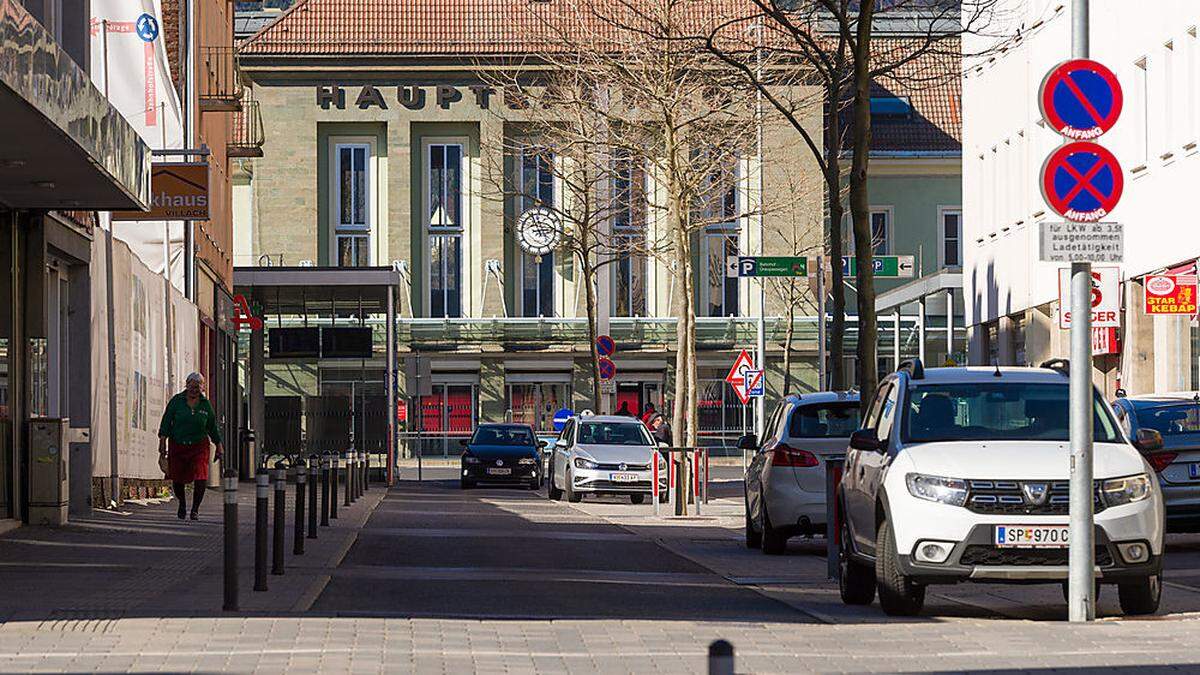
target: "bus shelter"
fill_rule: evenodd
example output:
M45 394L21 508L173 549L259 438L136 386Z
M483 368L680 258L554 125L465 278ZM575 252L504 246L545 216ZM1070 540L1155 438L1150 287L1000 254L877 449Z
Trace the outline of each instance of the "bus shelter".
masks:
M400 276L391 268L297 267L237 267L234 272L235 292L245 298L252 314L263 320L262 329L243 334L248 418L256 437L255 455L244 466L258 466L331 452L367 451L373 472L382 470L389 485L394 480L397 440L396 407L396 305Z

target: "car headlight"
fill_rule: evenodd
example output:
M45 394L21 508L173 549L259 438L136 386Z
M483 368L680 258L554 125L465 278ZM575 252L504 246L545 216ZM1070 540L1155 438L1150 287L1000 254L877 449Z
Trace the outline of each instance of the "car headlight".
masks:
M965 505L967 494L967 486L965 481L960 479L912 473L905 475L909 493L915 497L931 501L960 506Z
M576 457L574 460L574 467L582 469L596 469L598 465L596 462L580 457Z
M464 463L471 464L479 464L479 459L472 455L468 454L464 454L462 458Z
M1101 494L1106 505L1114 506L1146 500L1151 495L1151 479L1146 473L1137 475L1105 480L1101 482Z
M524 465L531 465L536 463L535 459L530 457L527 457L519 459L519 464Z

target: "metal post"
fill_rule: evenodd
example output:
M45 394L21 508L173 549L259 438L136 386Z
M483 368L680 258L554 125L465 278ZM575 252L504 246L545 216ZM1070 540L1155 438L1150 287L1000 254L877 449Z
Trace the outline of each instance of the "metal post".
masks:
M321 459L320 482L321 480L320 509L320 526L329 526L330 504L330 453L324 453Z
M1069 540L1068 614L1071 622L1093 621L1095 617L1094 575L1093 448L1091 321L1091 264L1087 262L1071 262L1071 294L1070 425ZM1072 0L1072 57L1089 58L1089 0Z
M224 491L224 600L223 610L228 611L235 611L239 610L238 599L238 529L237 472L232 470L227 470L223 475Z
M924 365L926 359L926 300L923 295L918 301L918 357Z
M767 373L765 347L766 343L765 338L765 278L759 278L759 314L757 323L756 350L758 357L757 367L763 371L764 385ZM756 397L753 408L754 416L754 431L757 438L762 438L765 422L765 396ZM760 239L760 248L762 248L762 243ZM782 392L785 396L788 392Z
M709 502L709 484L710 480L709 465L709 451L706 447L703 451L703 474L704 478L703 487L703 501L706 506Z
M818 366L819 376L818 390L825 390L830 388L828 380L828 362L826 328L826 294L824 278L824 256L817 256L816 272L817 276L818 311L818 342L819 362Z
M347 453L347 481L346 494L347 500L346 505L350 505L357 500L356 487L356 461L357 457L356 453L352 450Z
M361 463L360 468L361 476L361 480L359 484L359 495L360 497L364 496L367 489L368 477L368 468L369 454L365 451L360 451L361 455Z
M651 496L653 504L653 512L655 516L659 516L660 512L660 488L659 481L660 471L659 464L661 455L657 447L650 451L650 460L652 484L651 489Z
M954 297L952 289L946 289L946 329L947 351L947 361L951 360L953 356L954 326L953 316L954 308Z
M299 460L295 466L296 476L294 531L294 538L293 555L304 555L304 547L305 525L304 526L307 469L303 460Z
M344 497L343 506L348 507L351 505L351 454L348 450L345 454L345 482L343 486Z
M900 364L901 325L901 315L899 305L893 312L893 349L894 363L893 368L898 368Z
M338 452L331 452L331 459L330 496L330 520L337 519L338 515L338 499L340 466L340 458Z
M319 467L319 456L315 454L309 456L308 477L308 527L307 538L313 539L317 539L317 522Z
M273 543L272 550L273 561L271 573L275 575L284 575L284 553L286 518L285 512L286 500L286 469L279 462L272 471L274 482L274 518L272 536Z
M365 451L364 452L363 457L364 461L363 490L365 492L370 490L370 453Z
M734 656L734 649L731 643L723 639L712 642L708 649L708 675L734 675L735 671Z
M268 526L270 491L270 477L267 468L259 468L256 473L255 548L255 578L254 591L267 591Z

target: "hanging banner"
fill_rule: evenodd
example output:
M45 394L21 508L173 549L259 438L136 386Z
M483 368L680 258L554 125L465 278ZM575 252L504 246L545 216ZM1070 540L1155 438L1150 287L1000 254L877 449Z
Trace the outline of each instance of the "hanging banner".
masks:
M1117 335L1117 328L1108 327L1106 328L1092 328L1092 356L1100 356L1118 354L1121 352L1119 339Z
M1198 275L1148 275L1145 280L1144 289L1144 310L1146 315L1195 315L1197 310Z
M1120 267L1093 267L1091 274L1092 278L1091 289L1091 325L1096 328L1120 326ZM1071 328L1070 294L1070 268L1059 268L1059 328L1067 329Z

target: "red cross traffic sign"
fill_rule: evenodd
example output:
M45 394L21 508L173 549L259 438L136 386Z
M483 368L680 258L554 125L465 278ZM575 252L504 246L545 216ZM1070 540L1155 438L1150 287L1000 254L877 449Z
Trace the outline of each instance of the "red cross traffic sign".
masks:
M616 367L613 361L605 357L598 358L598 368L601 381L602 380L612 380L616 374Z
M1123 174L1119 162L1109 150L1097 144L1089 142L1073 142L1060 147L1048 157L1043 166L1041 183L1044 198L1052 210L1068 220L1078 222L1097 222L1109 215L1120 199L1123 188Z
M725 381L731 385L743 405L749 403L750 399L748 394L747 379L747 372L758 370L747 350L743 349L735 360L730 370L725 379Z
M1104 65L1089 59L1074 59L1058 64L1048 73L1041 85L1039 100L1043 118L1059 134L1075 140L1090 140L1098 137L1111 129L1119 117L1123 102L1122 90L1114 74Z

